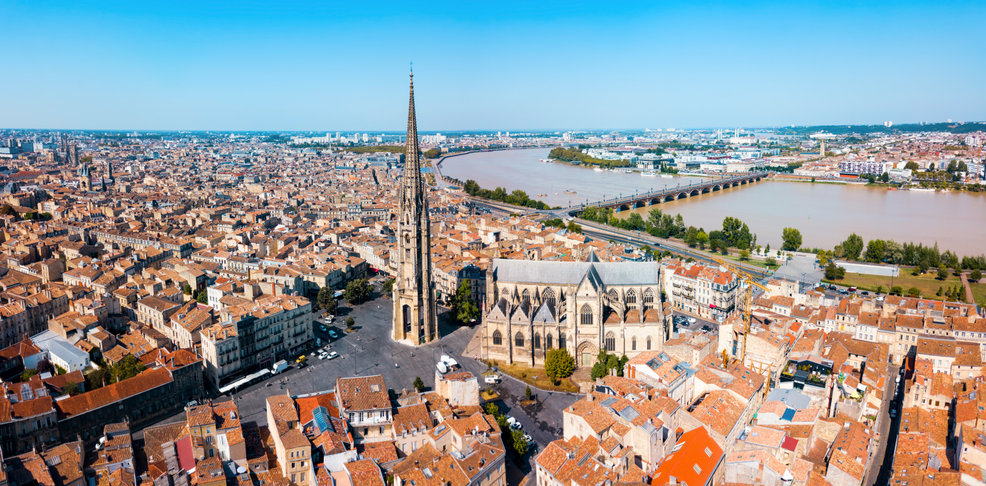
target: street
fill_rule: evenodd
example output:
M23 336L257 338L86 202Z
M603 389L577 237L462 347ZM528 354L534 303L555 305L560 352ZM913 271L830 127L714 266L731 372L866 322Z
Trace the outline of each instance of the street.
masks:
M898 388L902 391L898 393L896 378L900 368L890 363L887 370L887 383L885 388L883 405L877 418L877 432L880 439L877 447L871 459L870 466L863 484L868 485L876 485L889 484L891 476L899 429L900 415L903 397L903 384ZM896 412L892 418L889 413L892 408Z

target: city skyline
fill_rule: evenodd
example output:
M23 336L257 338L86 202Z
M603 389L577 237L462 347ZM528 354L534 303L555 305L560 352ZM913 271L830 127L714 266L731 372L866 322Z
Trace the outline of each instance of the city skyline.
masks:
M0 15L13 20L0 36L5 45L19 45L17 69L0 79L0 90L11 95L0 115L0 126L49 129L280 131L400 131L402 80L410 60L425 87L417 95L427 110L418 115L427 131L757 127L960 120L983 120L986 98L978 88L986 78L986 66L972 61L986 54L981 44L973 41L984 6L958 2L945 9L923 2L870 3L863 6L805 4L797 6L759 2L750 5L636 6L505 5L497 11L450 4L429 4L407 13L397 4L382 4L372 12L355 5L192 5L179 2L165 6L86 5L53 8L33 2L8 2L0 7Z

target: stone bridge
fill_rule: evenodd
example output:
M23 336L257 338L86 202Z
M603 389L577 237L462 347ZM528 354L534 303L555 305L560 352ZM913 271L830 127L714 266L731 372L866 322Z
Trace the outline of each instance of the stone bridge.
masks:
M720 191L725 189L749 184L763 180L769 175L765 172L754 172L727 176L722 178L701 181L688 184L662 188L651 192L641 193L569 207L564 210L569 216L579 216L586 207L612 208L615 213L654 205L679 199Z

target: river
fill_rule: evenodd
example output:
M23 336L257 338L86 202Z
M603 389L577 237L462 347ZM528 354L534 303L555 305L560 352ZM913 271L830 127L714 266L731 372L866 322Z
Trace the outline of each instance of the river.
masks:
M889 191L884 188L856 185L767 181L661 204L658 208L672 214L681 214L687 224L703 227L709 231L720 228L723 217L734 216L747 223L758 236L758 243L779 247L783 227L794 227L802 231L804 247L832 248L852 232L859 234L866 240L878 238L907 242L937 243L942 251L949 249L961 255L978 255L986 253L986 194L954 191L945 193L904 191ZM469 154L446 159L442 165L442 174L462 180L474 179L483 188L505 187L509 191L519 189L549 204L564 206L695 181L692 177L644 177L635 173L600 172L560 163L542 163L538 161L547 157L549 149L526 149ZM636 211L645 215L652 208L641 208Z

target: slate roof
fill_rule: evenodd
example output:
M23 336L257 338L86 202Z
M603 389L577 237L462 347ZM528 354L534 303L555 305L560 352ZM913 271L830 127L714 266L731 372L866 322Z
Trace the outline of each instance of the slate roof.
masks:
M593 280L620 285L659 285L659 262L567 262L494 259L490 267L498 281L533 282L544 284L561 284L578 285L588 273Z

